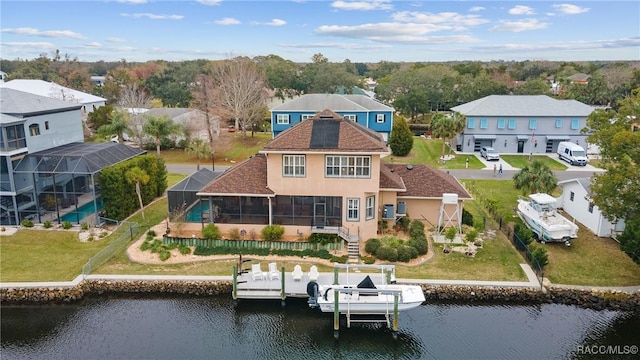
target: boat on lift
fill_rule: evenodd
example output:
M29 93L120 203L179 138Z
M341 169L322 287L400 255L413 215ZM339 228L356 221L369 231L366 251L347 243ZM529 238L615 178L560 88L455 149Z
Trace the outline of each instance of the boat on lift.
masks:
M566 218L559 214L556 207L557 199L548 194L542 193L530 194L528 199L518 199L517 214L524 221L527 226L533 233L535 238L541 243L550 242L563 242L569 247L571 240L577 238L578 226Z

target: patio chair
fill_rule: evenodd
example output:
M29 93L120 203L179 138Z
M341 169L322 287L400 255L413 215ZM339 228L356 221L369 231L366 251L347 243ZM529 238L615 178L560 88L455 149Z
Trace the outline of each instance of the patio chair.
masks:
M257 264L252 264L252 268L251 272L252 280L256 281L258 280L262 280L264 279L264 275L261 269L261 267L259 263Z
M294 269L292 273L293 279L295 281L301 281L303 276L303 274L301 266L298 264L294 266Z
M309 278L309 281L317 281L319 276L319 273L316 265L312 265L308 274Z
M280 272L277 268L277 266L275 262L269 263L269 268L268 275L270 280L280 279Z

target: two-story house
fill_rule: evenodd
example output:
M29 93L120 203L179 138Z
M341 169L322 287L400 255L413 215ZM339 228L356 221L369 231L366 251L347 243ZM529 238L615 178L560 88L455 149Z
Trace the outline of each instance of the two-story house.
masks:
M559 100L543 95L492 95L451 108L465 117L465 127L462 133L457 136L457 147L460 152L478 152L482 146L491 146L501 153L555 153L560 141L572 141L586 148L586 135L580 132L586 125L586 118L593 112L594 108L575 100Z
M223 233L234 227L258 233L265 225L278 224L283 225L288 236L307 236L314 232L335 233L352 242L377 236L379 220L388 221L393 225L400 217L407 216L423 220L432 225L437 224L443 193L456 193L461 202L472 198L453 176L423 165L411 165L389 164L381 159L390 152L381 135L330 110L325 110L286 130L272 140L255 156L228 170L199 191L200 202L199 207L205 221L215 223ZM191 224L194 230L202 224Z
M317 113L325 109L330 109L348 120L353 121L382 135L386 142L392 129L394 109L366 95L342 94L306 94L271 108L271 125L274 137L278 136L280 133L298 123L311 118Z
M64 101L44 96L36 95L0 86L0 224L5 225L15 225L21 223L23 219L30 219L36 222L42 222L46 219L54 222L69 221L77 223L88 213L97 213L96 199L100 196L94 187L96 174L104 167L137 155L144 152L127 147L122 144L105 143L99 144L84 144L81 112L82 104ZM79 208L85 203L93 203L93 211Z

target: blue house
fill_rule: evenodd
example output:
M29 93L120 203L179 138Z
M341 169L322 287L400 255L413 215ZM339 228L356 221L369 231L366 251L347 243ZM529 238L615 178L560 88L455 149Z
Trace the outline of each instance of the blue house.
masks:
M560 142L565 141L574 142L586 148L586 141L587 135L580 132L586 125L587 118L595 109L590 106L575 100L558 100L545 95L492 95L451 108L465 117L465 128L457 137L456 142L458 150L466 153L479 152L482 146L492 146L501 153L555 153Z
M274 137L295 124L311 118L317 113L325 109L329 109L345 118L356 122L381 134L386 142L392 129L394 109L370 97L364 95L344 94L307 94L271 108L271 124Z

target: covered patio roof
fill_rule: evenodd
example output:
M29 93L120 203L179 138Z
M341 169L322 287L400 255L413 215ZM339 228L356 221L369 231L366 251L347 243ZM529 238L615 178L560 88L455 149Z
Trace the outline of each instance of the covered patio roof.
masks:
M103 168L109 166L145 153L146 151L133 148L120 143L105 142L107 143L72 143L26 155L17 165L14 172L19 173L86 174L94 174L98 172Z

